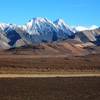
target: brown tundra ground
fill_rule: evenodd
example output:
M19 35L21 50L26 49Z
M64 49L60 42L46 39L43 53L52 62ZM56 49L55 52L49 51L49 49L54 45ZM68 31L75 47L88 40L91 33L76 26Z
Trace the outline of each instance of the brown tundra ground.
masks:
M9 54L3 53L5 54L0 54L0 100L100 100L100 58L100 54L95 54L84 56L69 56L71 57L64 55L48 55L44 56L38 55L25 55ZM37 77L8 77L10 76L6 74L10 74L13 76L14 74L17 75L21 74L22 75L26 74L27 75L32 75L34 76L36 74L40 75ZM74 75L74 73L80 76L74 77L70 76L66 77L59 77L55 75L62 74L68 75L66 74ZM44 73L46 74L44 75L49 75L49 76L53 74L56 76L54 77L42 77L40 76ZM85 75L87 75L84 77L77 73L82 73ZM88 72L89 73L94 74L91 76L87 76ZM95 76L94 73L97 73L99 76ZM5 73L6 77L2 77Z
M0 73L2 74L6 73L4 74L11 73L9 74L14 73L27 73L31 74L29 73L42 72L78 72L76 71L81 72L99 72L100 70L100 56L99 54L97 55L91 55L83 56L67 57L63 55L62 57L61 55L53 57L54 56L44 56L44 57L32 55L0 55Z
M53 78L0 78L0 100L100 100L100 77L77 77L75 78L71 77L67 78L61 77L62 78L58 77Z
M61 42L61 43L43 44L42 44L36 46L32 46L16 48L11 49L7 50L0 51L0 73L20 73L32 73L32 74L36 72L72 72L78 72L76 71L83 72L99 72L100 68L100 48L99 46L93 47L84 48L78 47L72 42Z

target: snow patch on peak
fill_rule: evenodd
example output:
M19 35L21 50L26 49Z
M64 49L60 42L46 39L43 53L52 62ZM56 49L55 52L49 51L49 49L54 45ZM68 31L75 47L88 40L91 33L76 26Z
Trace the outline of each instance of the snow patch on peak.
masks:
M74 28L76 31L81 31L88 30L88 28L83 26L78 26Z
M34 18L27 23L33 24L33 23L37 24L41 23L50 22L51 24L51 21L46 18L38 17L36 18Z
M93 30L99 28L98 26L94 25L93 24L90 28L90 30Z
M99 28L97 27L99 26L93 25L89 27L81 26L77 26L73 28L77 31L82 31L89 30L93 30Z

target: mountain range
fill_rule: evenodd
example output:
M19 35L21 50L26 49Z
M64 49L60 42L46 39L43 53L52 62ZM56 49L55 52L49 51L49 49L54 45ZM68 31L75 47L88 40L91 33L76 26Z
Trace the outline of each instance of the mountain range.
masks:
M18 47L27 46L32 45L30 46L37 45L38 45L42 43L54 43L65 42L72 41L69 43L73 43L79 47L95 46L99 46L100 44L100 28L95 26L91 28L76 27L73 28L68 25L61 19L57 19L57 20L53 22L49 20L46 18L36 17L38 18L34 18L24 25L20 26L20 25L11 24L7 24L1 23L0 26L0 50L2 50L14 48Z

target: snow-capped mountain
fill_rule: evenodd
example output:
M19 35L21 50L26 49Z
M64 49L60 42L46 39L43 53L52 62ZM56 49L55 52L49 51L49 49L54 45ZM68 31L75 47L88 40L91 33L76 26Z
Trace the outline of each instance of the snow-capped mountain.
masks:
M14 25L14 24L12 25L12 24L2 24L0 25L0 48L4 49L4 48L7 49L7 48L18 47L18 46L23 46L21 45L22 43L19 44L17 42L21 40L22 41L22 37L20 36L20 33L17 32L17 30L19 30L18 26L17 25ZM18 45L17 44L18 44Z
M30 34L27 35L30 35L33 41L31 42L39 42L44 41L51 42L52 40L55 41L57 40L56 36L57 38L57 30L54 24L49 20L45 18L33 18L33 19L29 21L26 25L23 26L24 31L25 31Z
M13 47L20 46L27 44L31 44L31 45L36 43L47 42L59 41L65 39L70 38L72 38L70 37L74 35L74 32L72 32L70 27L62 20L60 19L54 22L51 21L46 18L36 17L38 18L34 18L24 25L22 26L18 26L14 24L0 24L0 34L1 34L6 38L8 39L6 40L9 40L4 42L8 44L6 45L9 45L9 47Z
M57 28L59 35L58 33L59 37L63 37L61 36L65 37L65 39L70 37L71 36L75 35L73 34L74 32L70 26L63 21L65 20L60 19L56 19L58 20L54 21L55 26L56 24L56 30Z
M54 22L51 21L46 18L45 18L37 17L39 18L34 18L27 23L27 24L22 26L22 29L28 33L30 33L26 35L30 38L31 38L31 39L33 43L44 42L42 41L46 42L50 42L60 40L62 40L72 36L73 35L75 34L70 30L70 29L65 23L64 21L60 20L60 19Z
M18 47L26 45L31 45L40 43L45 42L45 43L57 41L62 41L68 39L76 39L77 36L78 40L84 43L83 38L85 38L85 41L87 37L89 41L96 41L96 37L100 35L100 31L96 32L98 31L91 31L90 30L90 29L94 29L98 27L93 27L89 29L88 29L90 32L89 34L85 32L83 32L82 31L81 36L78 32L81 31L76 28L75 29L77 30L76 34L74 30L73 32L73 28L72 28L68 25L61 19L59 19L53 22L49 20L46 18L36 17L38 18L34 18L24 25L20 26L21 25L9 24L0 24L0 48L7 49L7 48Z
M69 25L64 22L64 20L60 19L56 19L58 20L54 21L54 23L56 26L58 30L62 30L62 31L67 33L68 35L72 35L72 29Z
M25 25L24 26L23 28L31 35L40 35L43 31L47 31L45 32L48 34L47 32L50 31L54 30L55 31L56 31L56 27L55 26L51 21L46 18L36 17L38 18L34 18L31 20Z

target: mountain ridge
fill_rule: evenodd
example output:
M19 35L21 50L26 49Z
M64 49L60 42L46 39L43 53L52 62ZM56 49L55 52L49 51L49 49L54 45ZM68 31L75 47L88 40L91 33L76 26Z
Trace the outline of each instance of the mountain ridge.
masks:
M64 22L65 21L61 19L57 19L57 20L53 22L49 20L46 18L36 17L38 18L34 18L24 25L21 26L13 24L0 24L0 48L3 49L7 49L11 48L24 46L27 45L31 45L43 43L50 43L60 41L64 41L68 39L71 39L82 42L83 43L82 45L87 43L88 45L91 41L91 44L99 45L100 39L99 40L100 36L99 38L100 33L100 29L96 27L96 30L95 28L83 31L76 31Z

